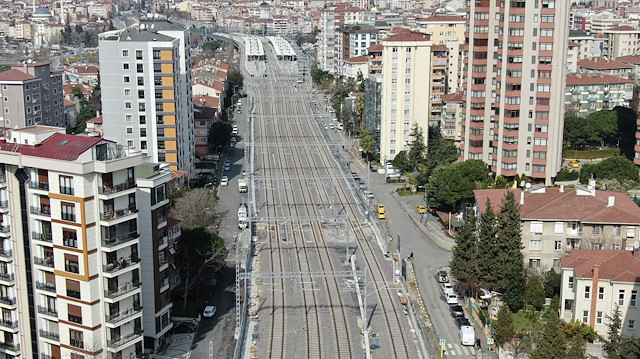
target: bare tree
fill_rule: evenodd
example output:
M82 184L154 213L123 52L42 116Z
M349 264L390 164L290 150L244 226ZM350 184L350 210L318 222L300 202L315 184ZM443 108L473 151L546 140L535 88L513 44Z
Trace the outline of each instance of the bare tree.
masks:
M196 188L185 193L185 195L177 199L174 206L170 212L171 216L182 219L181 228L186 230L200 227L207 228L213 225L216 219L215 208L218 200L217 195L207 188Z

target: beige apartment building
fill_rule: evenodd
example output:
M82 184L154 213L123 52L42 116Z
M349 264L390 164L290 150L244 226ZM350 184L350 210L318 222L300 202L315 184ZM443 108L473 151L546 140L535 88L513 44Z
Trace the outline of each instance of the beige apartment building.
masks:
M462 138L461 134L462 128L462 119L464 112L463 105L465 101L465 96L459 92L457 93L451 93L442 96L443 104L443 114L441 120L440 125L444 138L454 140L457 146Z
M523 253L526 267L542 272L561 267L561 259L570 253L572 249L611 249L620 250L631 249L640 237L640 208L625 193L608 192L595 190L595 182L588 187L579 186L575 188L547 188L535 186L528 190L519 189L494 189L474 191L478 210L483 214L486 209L487 198L491 200L492 205L496 211L508 191L514 191L520 207Z
M565 70L564 65L567 53L569 2L552 0L529 1L515 0L498 2L489 0L468 1L467 11L469 22L468 42L469 49L465 67L466 108L460 160L479 159L487 163L493 173L511 178L518 174L524 174L538 182L551 183L561 168L561 154L564 108Z
M608 58L614 58L626 56L632 56L640 54L640 30L630 26L619 26L601 31L604 36L603 51L602 55Z
M405 30L383 40L382 63L382 83L380 151L381 161L385 162L393 160L396 154L409 148L411 130L416 123L423 131L424 138L427 138L429 127L429 106L431 87L431 51L432 43L428 35L422 33Z
M640 285L637 280L640 275L640 252L636 250L598 250L581 249L571 251L569 256L562 258L561 307L560 316L564 321L578 321L589 325L600 335L607 337L609 319L619 308L622 323L621 334L627 336L633 337L637 335L640 321L640 306L638 300Z

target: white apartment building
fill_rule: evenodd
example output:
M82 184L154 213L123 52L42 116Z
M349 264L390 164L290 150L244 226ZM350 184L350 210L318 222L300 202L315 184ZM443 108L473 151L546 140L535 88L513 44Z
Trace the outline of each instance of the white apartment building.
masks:
M320 36L318 50L318 67L323 70L328 71L333 74L338 72L336 60L336 39L338 27L344 24L353 24L358 23L361 17L359 13L361 9L345 4L338 4L322 11L319 26L321 31Z
M192 107L190 50L189 29L165 19L154 18L141 20L139 24L133 25L125 29L102 33L99 37L99 50L104 128L105 137L113 139L127 148L139 150L152 158L152 162L165 162L170 164L171 169L184 171L191 175L194 169L195 147L195 133Z
M633 56L640 55L640 30L637 29L630 26L621 26L603 30L602 32L604 36L603 56L610 58L614 58L626 56Z
M608 11L603 11L605 12L595 13L591 18L591 22L590 31L595 34L599 34L604 32L604 30L620 26L631 25L628 19L623 18L613 13Z
M142 354L143 332L140 271L141 266L140 235L138 224L138 199L136 194L135 169L142 161L142 155L125 156L122 146L102 138L68 135L60 128L36 126L13 131L0 141L0 304L3 314L0 339L0 356L4 358L91 358L136 357Z
M464 89L466 98L463 138L460 146L461 160L478 159L485 161L493 173L511 178L518 174L525 174L536 181L552 183L562 164L561 153L563 133L564 99L567 46L569 2L552 0L529 1L517 0L499 2L488 0L469 1L467 10L469 22L468 47Z
M620 312L620 318L622 322L621 334L626 336L633 337L637 335L640 321L640 306L638 300L640 285L636 280L640 275L640 252L636 250L598 250L580 249L571 251L569 256L562 258L561 307L560 314L562 319L566 321L578 321L589 325L598 333L606 338L611 317L617 308Z
M429 36L422 33L406 30L398 33L382 41L383 49L382 87L380 156L383 163L394 159L395 155L404 150L406 151L411 140L410 136L411 130L416 123L422 129L425 140L429 130L429 107L431 88L431 51L432 43Z

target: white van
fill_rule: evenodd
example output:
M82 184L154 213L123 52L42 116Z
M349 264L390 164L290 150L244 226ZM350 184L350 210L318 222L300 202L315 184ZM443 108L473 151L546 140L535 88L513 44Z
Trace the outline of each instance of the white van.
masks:
M475 345L475 331L473 327L471 326L462 326L459 333L460 333L461 344L467 346L471 346Z

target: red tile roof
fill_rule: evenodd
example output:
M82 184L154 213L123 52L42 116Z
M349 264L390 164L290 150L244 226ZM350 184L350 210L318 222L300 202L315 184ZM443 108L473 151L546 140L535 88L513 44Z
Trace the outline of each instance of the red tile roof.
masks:
M440 44L437 44L432 46L432 51L446 51L449 49L445 46L447 45Z
M430 41L430 36L426 34L418 32L408 30L406 31L402 31L382 41L385 42L421 42Z
M442 95L442 101L447 102L463 102L465 99L464 95L461 93L450 93L452 94L448 94Z
M616 58L615 60L621 62L631 64L640 64L640 56L636 56L628 55L630 56L625 56Z
M466 19L460 16L448 15L435 15L437 16L433 16L425 18L418 19L417 22L464 22L467 20Z
M566 85L583 85L604 84L633 83L634 81L626 78L610 75L597 75L579 74L580 76L569 74L566 78Z
M367 47L368 52L379 52L383 51L383 47L382 44L378 43L378 44L371 46L368 49Z
M15 69L11 69L3 72L0 72L0 81L24 81L29 80L37 78L27 73Z
M66 161L75 161L83 153L90 149L97 144L103 141L108 141L98 137L81 136L59 133L55 133L42 142L39 146L27 145L20 145L13 151L16 144L0 141L0 150L18 152L24 155L38 157L54 159Z
M77 66L72 69L78 74L98 74L99 72L99 70L97 66Z
M569 221L580 221L584 223L640 224L640 208L624 193L601 191L597 190L595 196L587 195L578 195L574 188L565 188L563 193L559 188L546 188L544 193L535 193L524 190L524 204L520 206L521 219L526 220ZM491 189L474 191L476 200L481 211L485 212L487 199L491 200L492 205L497 213L500 205L507 191L514 191L516 199L519 203L522 190L518 189ZM608 199L611 195L614 199L614 206L608 207Z
M197 95L193 97L193 105L196 106L202 106L212 108L218 108L219 106L220 100L219 98L203 95Z
M620 68L625 69L629 69L633 68L632 66L615 60L608 60L595 58L594 60L586 59L579 60L577 64L580 67L592 69L615 69Z
M619 27L615 27L603 30L606 32L611 31L618 31L622 32L631 31L638 31L638 29L636 29L630 26L617 26Z
M635 255L631 251L621 250L597 250L573 249L568 256L561 258L561 264L562 268L573 268L575 276L581 278L593 278L594 274L593 272L594 266L599 265L599 270L598 278L603 279L625 282L640 282L640 252L636 252Z
M348 63L357 64L361 64L368 63L369 59L369 56L365 55L361 56L355 57L345 59L344 62Z

